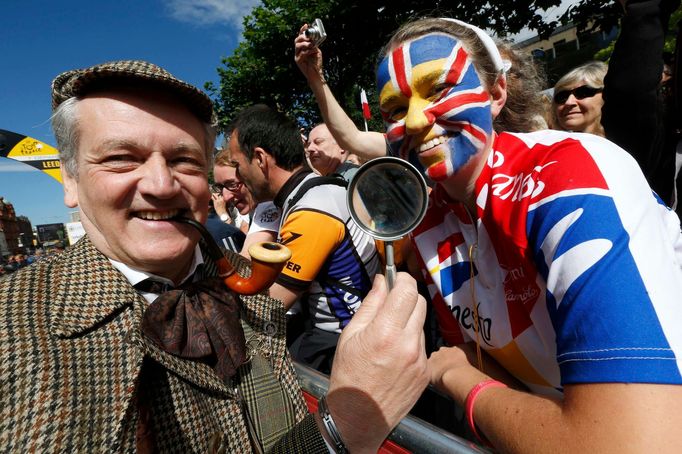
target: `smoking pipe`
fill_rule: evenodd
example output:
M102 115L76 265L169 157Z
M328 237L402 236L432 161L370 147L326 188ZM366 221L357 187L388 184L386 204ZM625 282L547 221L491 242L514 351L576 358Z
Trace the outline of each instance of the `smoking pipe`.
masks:
M263 242L252 245L248 250L251 257L252 268L251 276L247 278L239 275L221 251L212 236L201 223L191 219L178 217L173 220L191 225L199 231L207 246L207 252L218 268L219 275L230 290L243 295L253 295L272 285L284 266L291 256L291 252L286 246L272 242Z

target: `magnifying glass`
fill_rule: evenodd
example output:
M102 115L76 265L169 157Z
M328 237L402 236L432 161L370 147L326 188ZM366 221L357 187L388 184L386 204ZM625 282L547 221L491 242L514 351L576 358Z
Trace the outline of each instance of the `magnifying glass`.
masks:
M393 287L396 271L394 256L393 242L408 234L419 225L426 212L428 197L426 182L420 172L408 162L395 157L380 157L372 160L361 166L351 181L348 190L347 203L352 218L359 228L373 237L385 242L386 269L385 274L389 290Z

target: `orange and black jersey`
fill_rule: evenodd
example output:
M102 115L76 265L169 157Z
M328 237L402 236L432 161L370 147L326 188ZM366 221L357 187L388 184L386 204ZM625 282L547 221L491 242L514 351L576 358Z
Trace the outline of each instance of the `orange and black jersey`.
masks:
M349 321L370 289L373 278L380 266L373 238L359 229L351 219L346 203L346 188L337 183L325 184L329 180L306 171L302 171L293 175L278 194L275 203L283 209L282 222L277 240L291 249L293 255L278 279L279 283L289 288L307 291L307 302L315 326L326 331L339 332Z

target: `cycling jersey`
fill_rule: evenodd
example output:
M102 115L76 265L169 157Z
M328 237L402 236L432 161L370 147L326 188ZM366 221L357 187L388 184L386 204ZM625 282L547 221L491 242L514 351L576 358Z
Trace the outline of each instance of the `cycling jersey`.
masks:
M475 184L476 213L473 217L461 203L452 201L439 185L431 194L428 214L411 236L424 269L443 335L450 345L476 339L474 316L477 312L480 345L509 371L535 392L556 393L564 384L607 382L681 383L682 327L682 245L679 220L651 191L635 161L619 147L595 135L542 131L528 134L501 134L496 137L487 163Z
M280 224L281 210L270 201L266 201L258 204L255 208L251 218L251 223L249 227L248 234L265 231L277 232Z
M308 172L298 172L287 182L278 195L275 203L282 206L282 222L279 232L278 240L292 251L292 256L277 281L288 288L307 290L307 300L314 326L323 330L338 333L349 321L370 289L373 278L380 267L373 238L361 231L351 219L346 202L346 187L327 184L312 187L303 193L299 193L305 183L314 178L323 178Z

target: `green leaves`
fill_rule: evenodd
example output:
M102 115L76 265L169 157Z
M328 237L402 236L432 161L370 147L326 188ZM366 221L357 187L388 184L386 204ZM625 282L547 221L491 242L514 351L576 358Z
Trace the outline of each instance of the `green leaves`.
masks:
M359 94L361 87L366 89L373 117L369 129L384 130L378 110L374 73L378 52L397 28L410 19L427 16L455 17L494 31L500 36L516 33L526 26L548 35L558 23L545 23L539 10L558 6L562 0L538 0L491 2L487 0L430 0L367 0L360 2L333 0L264 0L244 21L243 39L230 57L226 58L218 68L220 83L218 87L209 84L207 88L214 98L222 126L226 125L241 108L260 102L277 107L297 119L305 126L318 123L320 118L317 106L303 76L295 65L293 41L302 24L319 17L323 20L328 37L322 46L325 74L330 88L351 118L363 129L363 123ZM603 8L604 2L599 2L593 8Z

